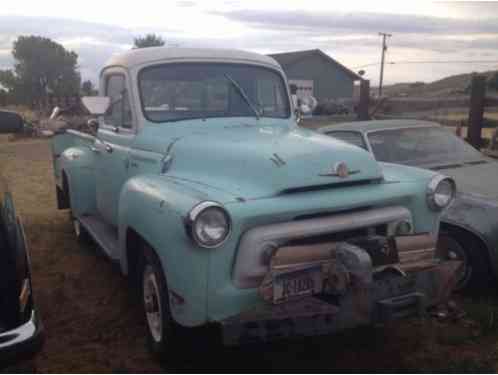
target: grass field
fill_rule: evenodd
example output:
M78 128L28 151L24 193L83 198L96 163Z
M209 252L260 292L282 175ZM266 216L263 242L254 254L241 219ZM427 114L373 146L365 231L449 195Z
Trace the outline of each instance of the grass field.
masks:
M388 327L359 329L334 336L328 336L249 347L223 349L213 346L178 359L173 363L159 363L150 357L145 347L144 326L139 312L127 295L127 285L117 268L106 259L91 245L81 245L75 241L67 211L57 211L55 204L55 191L48 140L28 140L20 142L0 142L0 156L10 180L18 210L24 221L32 258L34 293L46 330L46 341L43 349L35 359L10 368L5 371L66 372L120 372L167 372L173 370L209 371L213 369L221 371L274 370L382 372L496 372L498 362L498 302L492 299L484 302L462 301L470 317L456 321L440 321L434 318L418 319L393 324Z

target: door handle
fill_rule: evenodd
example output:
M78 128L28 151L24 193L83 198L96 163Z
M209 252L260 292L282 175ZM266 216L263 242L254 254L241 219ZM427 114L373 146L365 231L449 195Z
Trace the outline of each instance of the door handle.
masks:
M99 154L101 153L101 150L94 146L91 146L89 147L92 152Z

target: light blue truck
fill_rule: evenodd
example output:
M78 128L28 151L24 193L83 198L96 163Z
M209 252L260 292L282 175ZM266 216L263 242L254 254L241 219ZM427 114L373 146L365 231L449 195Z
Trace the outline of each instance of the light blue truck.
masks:
M444 302L453 287L459 262L438 260L436 246L440 215L456 194L453 180L439 174L410 167L376 162L368 152L298 126L284 72L273 58L243 51L177 48L149 48L133 50L112 58L100 74L100 97L84 98L87 108L98 117L98 130L93 134L68 129L58 131L52 142L59 209L69 208L77 237L91 237L120 268L139 292L152 351L164 356L175 347L175 326L194 327L212 324L219 327L226 345L296 336L328 333L364 324L376 323L424 312L427 308Z

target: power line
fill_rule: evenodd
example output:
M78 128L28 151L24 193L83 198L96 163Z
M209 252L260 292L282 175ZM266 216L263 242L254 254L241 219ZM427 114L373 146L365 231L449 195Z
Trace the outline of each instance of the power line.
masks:
M353 67L350 69L358 69L370 66L376 66L382 64L378 62L375 63L371 63L359 66ZM394 64L394 62L385 62L385 64Z
M397 61L392 63L395 64L422 64L447 63L493 63L498 64L498 60L442 60L438 61L424 60L407 60L403 61Z
M498 60L436 60L433 61L429 60L404 60L400 61L385 62L385 64L393 65L406 64L423 64L452 63L472 64L475 63L487 63L498 64ZM370 66L380 65L382 63L371 63L363 65L354 67L351 69L358 69Z

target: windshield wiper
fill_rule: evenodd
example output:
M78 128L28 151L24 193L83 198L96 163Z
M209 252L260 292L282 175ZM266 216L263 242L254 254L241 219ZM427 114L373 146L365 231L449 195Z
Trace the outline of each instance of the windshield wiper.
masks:
M228 74L224 74L224 75L232 84L237 90L249 107L254 113L257 119L259 120L260 116L259 112L249 98L242 87L229 75Z

